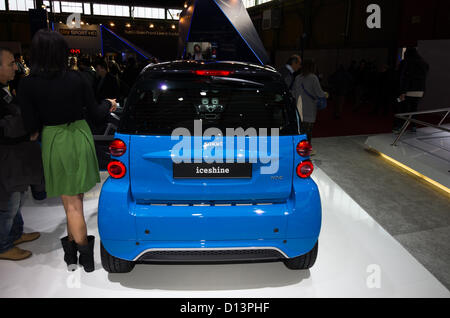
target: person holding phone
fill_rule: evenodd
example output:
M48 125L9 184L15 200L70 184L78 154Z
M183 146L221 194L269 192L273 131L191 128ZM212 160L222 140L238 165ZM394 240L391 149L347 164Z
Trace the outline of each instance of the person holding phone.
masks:
M65 254L64 259L68 266L77 264L79 251L79 262L87 273L95 269L94 264L93 251L95 236L88 236L83 209L83 202L84 194L93 188L100 180L98 163L92 133L84 117L86 108L90 118L100 122L105 122L110 113L116 110L116 101L111 99L102 101L98 104L95 98L93 90L79 73L68 68L68 59L69 47L62 35L56 32L45 30L39 30L33 38L31 48L31 73L29 77L23 79L19 88L18 97L21 108L26 129L33 134L40 132L42 139L42 156L47 193L47 197L61 197L67 218L67 226L68 236L61 240Z

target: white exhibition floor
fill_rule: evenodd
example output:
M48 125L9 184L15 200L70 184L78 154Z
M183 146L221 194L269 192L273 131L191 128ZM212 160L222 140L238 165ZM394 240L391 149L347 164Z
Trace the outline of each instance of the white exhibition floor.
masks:
M109 274L103 270L100 261L96 211L100 186L87 195L85 208L90 234L96 235L96 271L87 275L81 268L74 272L68 272L63 259L63 252L59 239L66 235L64 212L58 200L51 200L37 205L30 198L23 209L26 232L39 231L43 234L39 240L20 246L33 251L34 255L30 259L20 262L0 261L0 298L11 297L117 297L182 298L239 298L366 297L450 297L450 292L322 171L318 168L313 176L320 188L323 205L323 225L316 265L309 271L290 271L281 263L220 265L139 265L129 274Z

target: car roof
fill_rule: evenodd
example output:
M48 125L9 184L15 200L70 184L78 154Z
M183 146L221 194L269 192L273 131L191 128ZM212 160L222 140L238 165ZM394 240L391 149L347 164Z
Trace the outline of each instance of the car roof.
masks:
M249 76L261 76L271 77L274 79L278 79L282 76L276 71L276 69L270 66L262 66L249 63L233 61L192 61L179 60L155 64L150 64L142 71L141 75L145 77L146 75L158 73L173 74L181 73L186 73L198 70L216 70L233 71L233 76L240 75L244 77Z

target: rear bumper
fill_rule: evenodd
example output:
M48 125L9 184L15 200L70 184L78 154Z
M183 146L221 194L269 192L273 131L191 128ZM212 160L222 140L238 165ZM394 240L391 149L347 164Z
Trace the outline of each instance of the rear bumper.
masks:
M317 242L317 238L312 239L269 240L243 241L215 241L211 242L169 241L156 242L150 241L137 243L130 241L122 241L102 240L102 243L109 254L119 258L131 261L147 263L184 262L199 262L203 263L214 262L254 262L279 261L308 253L314 246Z
M100 198L98 220L100 236L104 247L113 256L130 261L147 262L210 261L214 262L253 261L272 261L296 257L308 253L315 245L319 237L321 226L321 207L319 191L313 179L301 180L301 184L295 184L291 196L286 202L269 205L227 206L157 206L136 204L131 195L128 182L108 179L104 184Z

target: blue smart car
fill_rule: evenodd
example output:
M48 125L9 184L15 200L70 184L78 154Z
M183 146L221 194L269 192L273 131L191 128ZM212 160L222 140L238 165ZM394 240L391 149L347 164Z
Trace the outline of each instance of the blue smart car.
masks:
M321 227L321 202L317 185L310 177L314 169L310 160L311 146L301 132L299 116L291 96L279 73L272 68L237 62L212 62L177 61L148 66L141 74L128 99L114 141L110 144L111 161L108 166L109 177L103 185L99 202L98 224L101 241L101 258L104 269L111 273L123 273L131 271L137 263L230 263L282 261L288 268L298 270L309 269L314 265L318 251L318 240Z

